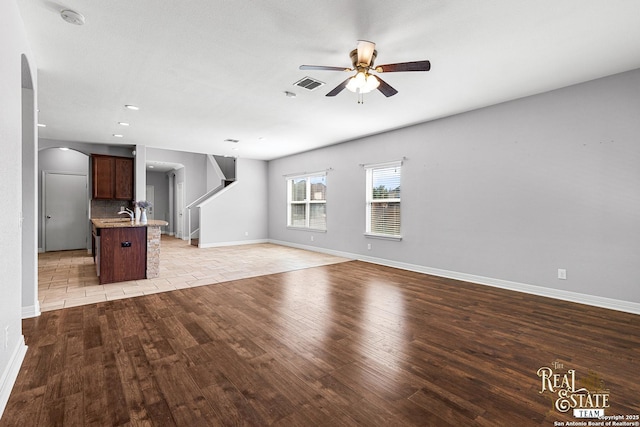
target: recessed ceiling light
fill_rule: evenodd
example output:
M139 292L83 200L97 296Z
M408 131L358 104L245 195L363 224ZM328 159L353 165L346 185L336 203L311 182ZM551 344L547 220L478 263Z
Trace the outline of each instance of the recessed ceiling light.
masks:
M126 122L118 122L119 125L124 126L130 126L130 124Z
M149 165L148 167L149 169L153 169L155 167L153 165Z
M223 141L225 142L237 143L240 141L236 139L232 139L228 138Z
M284 92L286 97L291 98L296 98L297 94L289 91L286 91Z
M60 13L62 19L68 23L75 25L82 25L85 23L85 19L83 15L77 12L72 10L66 9L67 10L62 10Z
M59 147L60 150L64 151L68 151L70 149L67 147Z
M43 127L43 128L47 126L46 124L38 123L37 126L39 127Z
M121 134L113 134L113 136L119 138L123 138L123 135Z
M125 108L132 110L136 110L135 111L139 110L139 107L138 107L134 105L127 104L126 106L125 104Z

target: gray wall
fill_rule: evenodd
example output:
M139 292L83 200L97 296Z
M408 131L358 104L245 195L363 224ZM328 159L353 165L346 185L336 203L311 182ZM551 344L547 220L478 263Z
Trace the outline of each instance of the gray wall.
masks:
M37 190L38 186L37 179L37 151L35 117L36 117L35 94L32 83L32 77L27 73L23 73L22 84L22 173L21 181L22 187L22 214L23 218L22 237L22 307L23 317L34 317L40 315L40 307L38 299L37 260L38 237L37 232ZM23 70L29 70L29 64L23 56Z
M201 214L203 219L200 231L200 245L205 246L213 246L227 244L245 243L259 241L266 241L268 236L267 219L267 163L259 160L237 159L236 163L238 180L234 183L205 203L201 209Z
M212 156L207 156L206 168L207 186L206 184L207 192L219 186L222 181L218 178L218 174L216 173L216 169L213 163L215 162Z
M146 152L147 161L157 161L182 164L185 167L175 170L175 183L184 183L185 193L185 206L196 200L207 192L207 155L203 154L184 152L147 147ZM196 215L192 215L192 230L198 229L199 224L199 219ZM184 229L186 233L188 221L186 219L188 212L185 208L184 217ZM177 220L177 211L174 217L174 227L169 230L176 230L175 223Z
M349 253L377 259L619 300L640 303L640 119L640 69L630 72L495 106L269 162L269 237L273 240ZM365 223L364 171L360 164L398 160L407 157L402 170L402 242L373 239L364 237ZM314 233L314 242L310 241L310 232L286 229L286 174L328 170L327 211L327 233ZM567 280L557 279L557 268L567 269Z
M154 185L154 219L169 221L169 178L166 172L154 172L146 171L146 185ZM162 231L167 231L168 229L163 228Z
M43 138L39 138L38 145L40 150L51 148L67 147L87 155L95 154L99 154L124 157L133 157L132 153L135 147L128 145L119 146L85 142L58 140L54 140Z
M236 179L236 158L230 157L218 156L214 156L215 160L219 166L222 172L227 180L232 180Z
M177 182L185 182L186 190L186 203L189 204L207 192L207 158L205 154L183 152L153 148L148 147L146 151L147 161L160 161L172 163L178 163L184 165L184 171L177 173L180 180Z
M2 148L0 159L0 191L3 201L3 209L0 209L0 223L4 225L0 238L0 380L0 414L2 413L26 350L22 333L22 257L21 244L23 236L22 227L26 227L29 235L35 236L35 221L22 222L22 168L25 163L35 164L34 160L22 159L22 60L21 55L25 54L28 60L37 101L37 65L33 59L27 43L19 12L15 0L10 0L2 3L2 12L0 20L0 141ZM33 153L35 149L25 150ZM28 216L33 219L33 212Z

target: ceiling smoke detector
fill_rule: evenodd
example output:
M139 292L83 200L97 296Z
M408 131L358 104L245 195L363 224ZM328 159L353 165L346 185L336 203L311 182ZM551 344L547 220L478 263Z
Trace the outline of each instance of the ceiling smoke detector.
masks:
M75 25L82 25L85 23L85 19L83 15L79 13L72 10L66 9L60 12L62 19L68 23Z

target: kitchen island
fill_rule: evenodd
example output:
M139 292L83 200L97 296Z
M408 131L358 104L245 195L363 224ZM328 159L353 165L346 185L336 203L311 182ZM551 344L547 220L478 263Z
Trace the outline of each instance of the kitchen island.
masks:
M160 220L150 220L145 224L131 221L127 218L96 218L91 220L93 232L93 253L100 284L159 277L160 246L161 226L167 226L168 222Z

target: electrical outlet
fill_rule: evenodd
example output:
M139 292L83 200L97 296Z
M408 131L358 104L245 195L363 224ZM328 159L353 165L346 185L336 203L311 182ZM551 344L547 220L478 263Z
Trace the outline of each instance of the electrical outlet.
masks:
M249 235L249 232L247 231L245 231L244 235L247 236Z
M371 243L367 244L367 249L370 250L372 249L372 245L370 244Z
M313 243L314 239L314 236L312 235L311 234L310 239Z
M558 269L558 279L565 280L567 279L567 274L566 269Z

